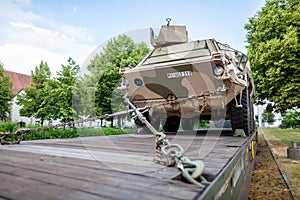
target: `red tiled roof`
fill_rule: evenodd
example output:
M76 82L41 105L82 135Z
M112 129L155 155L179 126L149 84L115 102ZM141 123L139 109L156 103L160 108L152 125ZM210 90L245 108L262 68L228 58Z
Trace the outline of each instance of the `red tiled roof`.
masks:
M5 71L5 74L9 76L10 76L11 80L13 84L12 90L14 94L16 94L20 92L22 90L27 86L29 86L32 81L32 77L28 75L23 74L9 71Z

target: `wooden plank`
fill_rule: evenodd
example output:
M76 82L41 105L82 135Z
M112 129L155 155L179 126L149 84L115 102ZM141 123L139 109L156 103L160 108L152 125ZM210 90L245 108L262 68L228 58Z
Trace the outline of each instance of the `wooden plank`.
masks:
M96 160L85 160L70 158L45 155L34 154L26 152L22 152L2 150L3 154L4 155L8 155L16 160L22 160L19 162L27 162L28 160L41 162L41 161L50 163L55 164L62 167L71 165L75 167L76 166L78 170L98 170L107 169L114 170L122 172L129 172L125 170L122 170L120 166L115 167L114 169L112 165L105 164L100 162ZM160 164L161 168L156 170L147 169L149 170L148 172L144 172L144 174L148 174L149 176L166 179L172 179L172 178L177 176L179 173L178 169L174 167L168 167L161 165ZM138 167L134 166L131 165L132 169L130 170L133 171L136 169L135 173L138 174ZM3 158L0 158L0 160L4 160L4 156Z
M229 152L229 156L224 154L223 149L227 151L232 148L227 148L224 146L220 147L220 142L224 141L226 137L218 138L213 135L206 138L206 145L196 144L194 143L200 143L204 141L203 137L192 137L192 138L188 135L176 135L174 136L169 136L169 138L176 137L180 143L184 143L184 142L192 140L193 144L187 147L186 151L186 155L193 159L197 159L202 158L207 167L211 167L210 163L214 160L214 162L220 164L220 159L226 159L226 161L219 165L219 169L222 169L224 165L233 154L237 150L233 148L233 151ZM124 135L124 137L117 136L115 137L92 137L80 139L71 139L63 140L59 139L59 142L65 144L67 141L67 144L72 143L73 145L77 143L81 144L84 139L85 150L87 149L91 152L99 145L95 144L99 141L105 142L101 146L102 151L110 147L115 146L108 150L116 150L116 149L125 144L129 145L128 148L132 150L136 154L137 145L130 146L131 143L145 143L141 146L145 149L149 148L143 156L148 155L144 158L149 161L146 165L147 168L151 168L150 166L153 164L151 159L153 155L149 153L153 151L153 145L146 141L148 139L153 140L152 135L143 135L140 137L136 135ZM114 168L111 163L115 163L118 169L128 170L129 167L126 165L124 166L120 164L118 159L113 162L111 161L111 157L117 158L122 157L122 154L113 156L107 156L107 152L102 152L106 160L102 161L108 165ZM78 156L72 149L71 153L69 152L68 156ZM130 165L134 161L126 158L125 162ZM88 159L90 155L80 154L84 158ZM52 139L48 144L52 144L57 145ZM173 174L173 178L178 176L179 172ZM164 173L164 170L160 170L160 175ZM96 158L97 152L91 157ZM87 144L94 144L90 147L87 147ZM116 143L115 145L111 145L110 143ZM140 168L145 169L145 165ZM153 174L157 174L156 173L155 169ZM214 148L210 147L214 144ZM209 145L209 148L204 147ZM213 154L214 152L218 152L214 155ZM131 154L133 152L126 152ZM71 145L66 148L72 147ZM57 153L51 152L56 155ZM97 159L100 161L101 163L101 159ZM134 164L138 167L138 164ZM64 147L66 145L61 145ZM31 142L35 143L36 141ZM139 154L142 152L138 152ZM98 139L101 138L101 140Z
M102 196L85 193L80 191L76 191L61 187L44 183L40 181L32 180L17 176L9 174L4 173L0 173L0 179L2 180L0 186L0 195L7 199L20 199L18 200L39 199L47 200L56 199L100 199L98 198L105 199L111 199L104 196Z
M108 185L100 183L91 182L75 179L77 178L69 178L65 176L60 176L54 175L50 173L43 173L36 171L25 170L21 168L10 166L6 173L8 173L12 176L21 177L22 181L26 182L32 180L40 182L40 184L43 184L43 190L48 190L49 186L54 186L63 188L72 191L80 191L86 193L95 195L101 197L108 197L114 199L131 199L134 195L140 199L151 199L155 198L163 197L171 199L172 197L163 196L159 194L155 193L151 193L144 189L144 190L140 191L135 188L131 187L130 183L119 182L118 184L112 185ZM40 194L40 191L35 192ZM114 192L117 190L119 192ZM113 179L109 181L113 181Z
M77 167L72 165L60 167L50 165L51 162L44 164L44 161L33 160L27 159L27 162L23 161L26 159L14 161L10 155L7 155L5 162L9 164L0 164L0 172L5 172L17 176L23 176L26 178L37 180L41 180L49 184L61 185L70 189L79 190L84 184L84 191L91 193L109 195L104 192L112 192L118 188L118 196L112 196L117 199L122 199L122 197L127 197L124 199L130 199L128 195L133 194L140 194L139 197L143 194L143 199L149 199L156 197L164 199L168 198L173 199L185 199L188 197L196 195L199 191L199 188L190 189L181 183L173 181L152 179L154 178L133 175L126 173L120 173L113 171L106 171L78 169ZM94 186L102 187L96 191L98 192L93 191ZM89 188L92 184L93 188ZM150 197L148 198L147 193ZM128 194L129 190L130 194Z
M0 158L0 177L3 182L8 182L2 188L0 184L0 198L16 199L20 196L25 199L34 199L39 195L45 198L49 195L54 199L91 199L95 198L106 199L190 199L198 197L202 190L193 185L184 183L179 180L171 180L180 178L180 171L174 167L167 167L153 163L154 141L154 135L130 135L109 136L33 141L25 141L20 145L0 146L1 153ZM211 181L225 168L227 164L247 138L236 138L221 135L217 131L209 134L204 133L199 137L198 132L173 135L166 135L171 143L179 143L185 150L185 155L193 160L200 159L205 163L204 176ZM36 191L35 187L45 191L29 194L30 189ZM16 184L17 192L8 188Z
M137 154L130 154L127 152L122 150L108 151L99 151L91 149L75 149L59 147L44 146L36 145L18 145L11 148L13 146L7 146L6 150L10 150L23 152L36 153L46 155L75 158L87 160L96 160L102 162L115 162L123 164L129 164L133 163L138 166L146 166L156 168L161 167L153 162L153 156L145 156Z

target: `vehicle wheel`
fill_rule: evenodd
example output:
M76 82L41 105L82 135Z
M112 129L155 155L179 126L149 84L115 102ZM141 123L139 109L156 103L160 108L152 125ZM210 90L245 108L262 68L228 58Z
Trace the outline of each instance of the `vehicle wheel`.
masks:
M133 113L133 116L132 117L136 126L139 127L143 127L147 125L141 121L136 114L137 113ZM152 117L149 112L149 110L143 109L145 110L140 110L140 111L142 114L146 119L150 124L152 120Z
M242 97L241 101L242 107L238 108L236 105L235 99L232 100L231 105L231 125L234 133L236 129L244 129L245 134L248 136L250 135L251 125L251 116L250 106L253 106L248 104L250 104L250 103L248 95L248 90L249 89L245 88L242 93ZM237 98L239 102L240 97L240 93L237 97Z
M137 128L137 132L135 133L140 134L151 134L151 132L149 128L136 116L133 117L134 121L134 122ZM149 115L149 111L145 111L147 112L143 112L143 116L145 117L147 121L151 123L150 117Z
M180 124L180 117L176 116L171 116L167 117L166 121L163 127L163 130L166 132L177 132Z
M155 129L155 130L159 131L161 119L159 117L157 118L151 118L151 124Z
M184 130L193 130L194 128L195 119L193 118L184 118L185 119L182 119L181 123L183 131Z
M143 127L146 125L136 116L134 117L133 117L135 125L139 127ZM148 112L144 112L143 115L149 123L150 121L149 112L147 111Z

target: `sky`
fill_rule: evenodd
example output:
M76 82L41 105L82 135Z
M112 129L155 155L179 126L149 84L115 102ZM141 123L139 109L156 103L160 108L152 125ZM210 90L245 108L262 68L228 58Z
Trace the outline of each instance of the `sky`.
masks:
M150 27L157 28L166 23L165 18L172 18L171 24L186 25L190 38L194 40L210 38L214 38L219 41L246 53L246 32L244 26L260 9L265 4L265 0L216 0L212 1L200 0L108 0L0 0L0 60L6 70L30 75L32 70L43 60L48 63L53 75L61 69L61 64L66 65L69 57L73 58L81 68L85 68L91 58L104 46L107 41L120 34L126 33L138 42L143 41L149 44L149 38L148 31Z

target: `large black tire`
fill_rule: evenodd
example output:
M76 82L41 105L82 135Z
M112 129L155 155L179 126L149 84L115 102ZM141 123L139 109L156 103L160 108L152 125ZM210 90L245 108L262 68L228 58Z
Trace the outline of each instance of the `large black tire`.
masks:
M181 125L183 130L192 130L194 129L195 119L193 118L183 118L181 121Z
M158 131L159 131L161 120L159 117L155 117L157 118L152 118L151 121L151 125Z
M140 134L150 134L152 133L148 127L147 127L145 123L144 123L136 116L132 119L134 119L134 122L137 128L137 132L135 133ZM152 123L150 118L149 111L145 111L147 112L143 112L143 115L149 123Z
M163 127L163 130L166 132L177 132L179 128L180 122L180 117L176 116L170 116L168 117L167 117L166 121Z
M251 133L251 111L250 107L252 106L251 101L249 101L248 93L248 89L246 88L245 88L242 93L242 97L241 102L242 107L236 107L236 104L235 99L232 100L231 105L231 124L233 131L234 133L236 129L243 129L246 135L249 136ZM240 93L237 97L238 103L240 98Z
M136 116L133 118L134 120L135 125L139 127L142 127L147 126ZM150 122L151 122L148 110L147 112L144 112L143 115L149 123Z
M149 128L144 124L142 125L144 126L137 126L138 130L138 134L153 134ZM160 124L160 120L151 120L150 124L155 128L155 130L159 131Z

